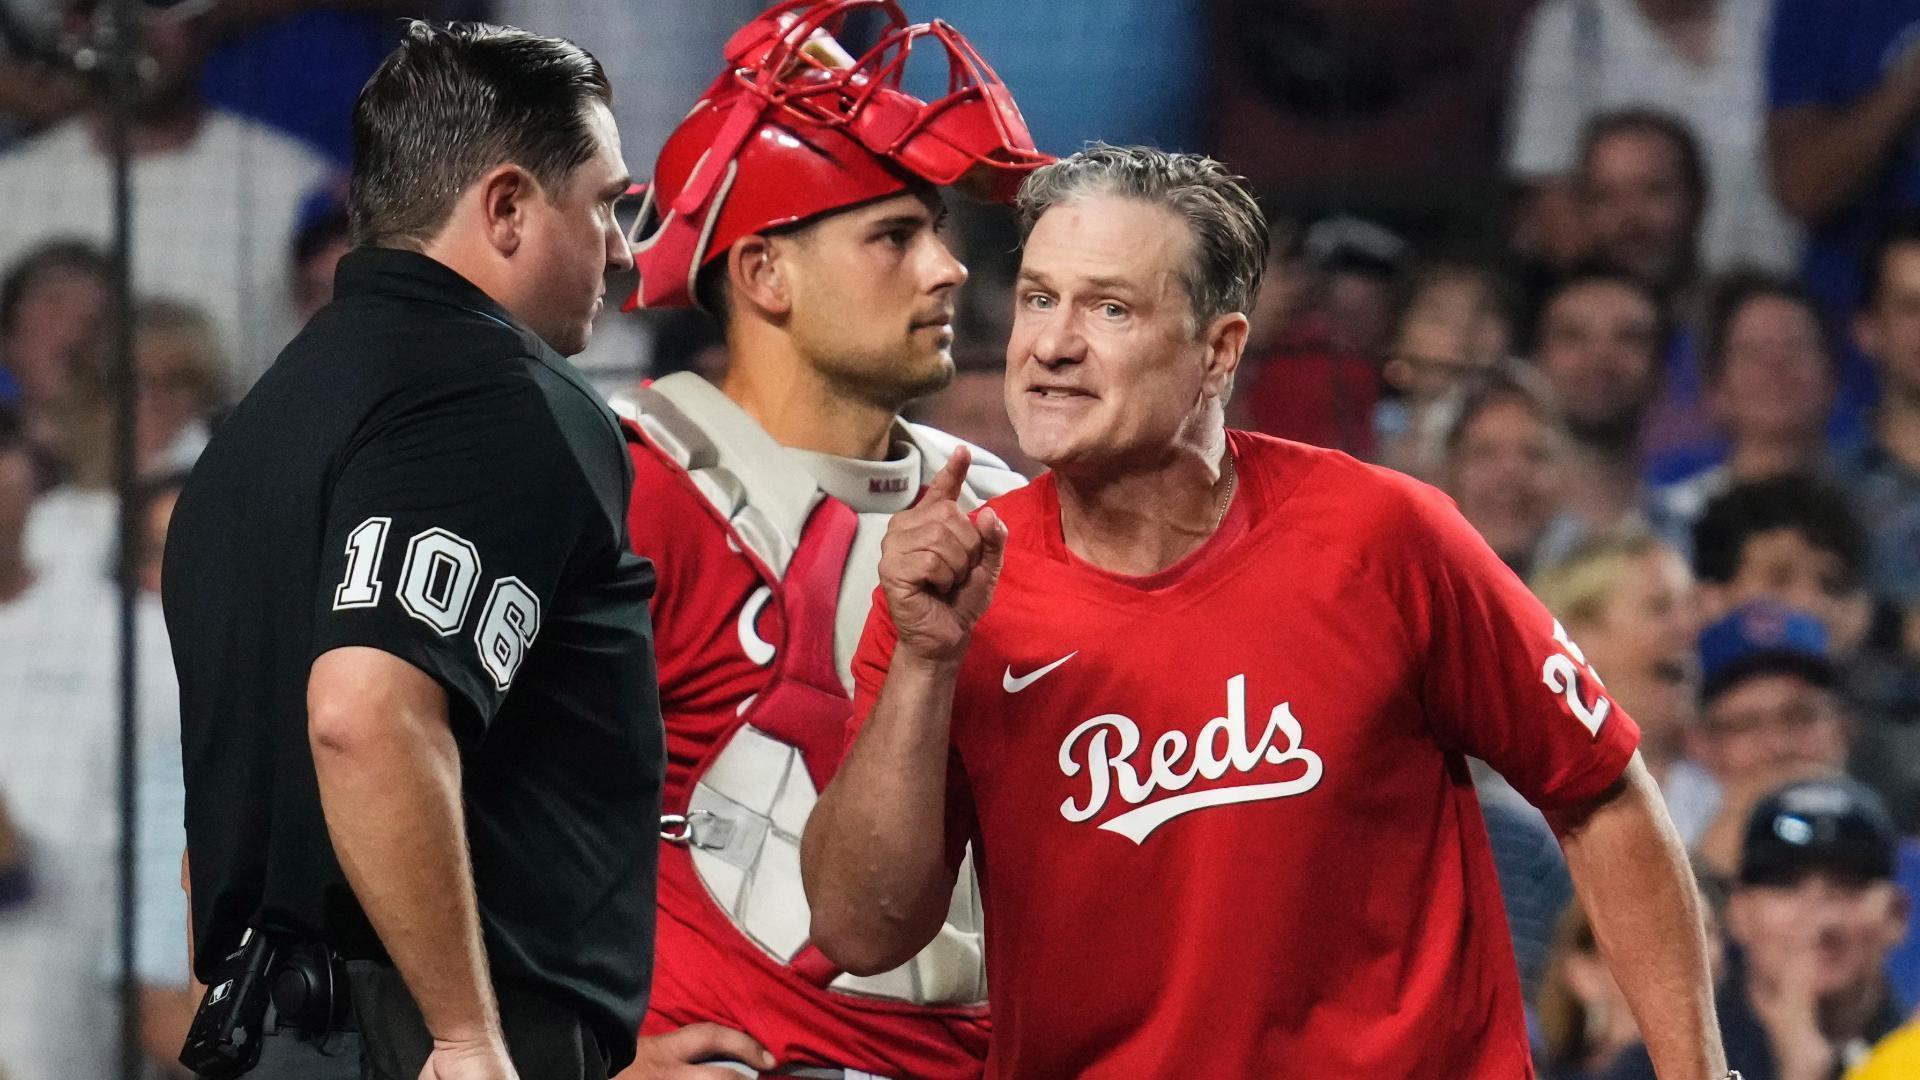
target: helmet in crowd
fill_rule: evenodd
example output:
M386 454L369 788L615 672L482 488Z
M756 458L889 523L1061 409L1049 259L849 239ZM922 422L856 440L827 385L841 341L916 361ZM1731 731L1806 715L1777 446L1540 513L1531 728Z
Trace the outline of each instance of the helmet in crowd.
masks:
M910 25L896 0L783 0L735 34L725 48L727 67L665 143L630 235L640 283L624 308L689 306L700 271L742 237L906 191L916 183L954 187L989 201L1010 201L1028 172L1054 159L1035 150L1028 129L1007 88L964 37L944 20ZM948 93L928 103L901 88L908 57L916 46L944 51ZM849 13L875 11L887 21L875 45L856 60L835 39Z

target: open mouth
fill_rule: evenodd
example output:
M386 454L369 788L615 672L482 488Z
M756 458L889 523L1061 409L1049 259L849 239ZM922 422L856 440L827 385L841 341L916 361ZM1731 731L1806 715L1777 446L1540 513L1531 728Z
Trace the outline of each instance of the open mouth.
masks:
M1027 393L1045 400L1065 400L1089 398L1093 395L1075 389L1063 387L1030 387Z

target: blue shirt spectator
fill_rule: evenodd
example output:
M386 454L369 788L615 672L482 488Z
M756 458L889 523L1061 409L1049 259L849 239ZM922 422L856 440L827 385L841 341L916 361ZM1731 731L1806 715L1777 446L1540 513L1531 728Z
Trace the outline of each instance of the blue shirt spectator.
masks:
M297 137L344 167L351 160L351 115L359 91L397 40L400 22L390 15L319 9L282 18L229 38L209 55L202 74L202 90L208 102L269 125ZM299 78L287 78L285 73L298 70Z
M1911 122L1920 106L1920 77L1912 47L1920 41L1920 0L1850 0L1840 17L1832 0L1779 0L1774 21L1767 77L1772 120L1775 185L1788 207L1811 225L1803 268L1808 284L1836 314L1851 314L1859 292L1859 261L1881 222L1898 208L1920 206L1920 139ZM1820 192L1803 189L1781 157L1825 149L1795 138L1790 111L1805 110L1800 117L1839 122L1846 111L1865 106L1876 92L1903 93L1911 82L1911 100L1900 102L1890 139L1854 181L1856 192L1849 197L1837 183ZM1864 125L1850 125L1861 138L1871 134Z

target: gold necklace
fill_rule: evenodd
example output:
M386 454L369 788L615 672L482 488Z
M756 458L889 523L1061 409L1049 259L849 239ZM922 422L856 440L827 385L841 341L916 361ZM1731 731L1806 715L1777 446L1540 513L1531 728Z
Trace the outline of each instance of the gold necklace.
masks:
M1229 506L1237 484L1237 474L1232 453L1229 448L1226 458L1227 485L1218 508L1214 528L1217 531L1223 523L1225 514Z

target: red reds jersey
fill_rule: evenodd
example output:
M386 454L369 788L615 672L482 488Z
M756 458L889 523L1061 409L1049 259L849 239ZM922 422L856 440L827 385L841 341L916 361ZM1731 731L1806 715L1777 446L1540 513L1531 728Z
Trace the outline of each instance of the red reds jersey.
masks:
M903 969L863 979L843 974L807 942L810 918L798 880L798 840L814 799L838 765L852 704L845 676L877 575L877 544L890 510L904 507L947 456L927 429L901 427L895 461L872 464L782 449L742 411L696 375L666 377L640 394L629 531L635 548L653 560L659 575L653 612L668 760L663 805L681 842L662 846L654 985L643 1033L658 1034L704 1020L752 1034L785 1066L841 1066L900 1080L978 1077L988 1042L977 931L950 928ZM987 478L976 469L968 479L1004 491L1018 477ZM964 891L962 923L978 928L970 884Z
M1328 450L1232 431L1239 491L1220 530L1181 563L1144 579L1107 574L1065 548L1052 475L993 502L1011 530L1002 578L965 656L953 708L948 844L972 838L984 898L994 1038L987 1074L998 1077L1414 1078L1508 1080L1532 1075L1520 992L1494 870L1465 757L1483 757L1543 809L1593 800L1622 776L1639 736L1552 618L1435 490ZM896 638L884 604L877 602L855 663L857 719L871 711Z

